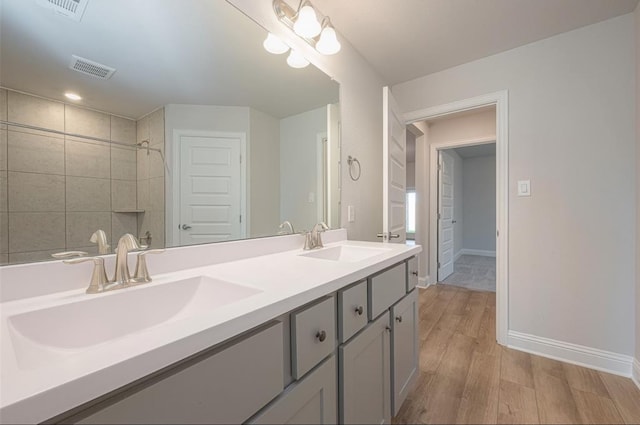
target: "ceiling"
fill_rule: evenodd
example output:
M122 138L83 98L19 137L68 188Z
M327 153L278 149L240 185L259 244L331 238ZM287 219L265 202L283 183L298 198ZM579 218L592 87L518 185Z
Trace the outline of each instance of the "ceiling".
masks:
M633 11L640 0L312 0L318 9L330 17L337 30L354 46L383 78L390 85L406 81L517 47Z
M488 143L490 144L485 144L463 147L454 149L459 156L464 159L479 157L488 156L495 156L496 152L496 147L495 143Z
M279 118L285 117L338 101L338 84L313 66L302 69L292 69L286 63L286 56L271 55L261 46L267 32L224 0L89 0L81 21L77 22L37 5L37 0L0 0L0 86L63 101L64 91L75 91L83 97L80 105L131 118L138 118L168 103L237 106L250 106ZM68 69L72 54L115 68L115 74L108 80L100 80Z

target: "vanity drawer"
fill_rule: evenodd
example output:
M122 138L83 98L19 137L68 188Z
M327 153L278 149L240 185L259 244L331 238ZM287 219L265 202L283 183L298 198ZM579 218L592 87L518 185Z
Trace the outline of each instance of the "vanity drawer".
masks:
M292 375L295 379L299 379L323 359L334 351L336 344L336 321L335 298L331 296L291 314Z
M406 294L406 284L407 272L406 263L403 262L379 274L369 278L368 290L369 304L369 319L372 320L376 318Z
M339 317L338 326L340 343L344 343L367 324L368 320L367 289L367 282L365 280L347 289L338 292L338 307Z
M411 292L418 284L418 277L419 269L418 258L419 257L415 256L407 260L407 293Z

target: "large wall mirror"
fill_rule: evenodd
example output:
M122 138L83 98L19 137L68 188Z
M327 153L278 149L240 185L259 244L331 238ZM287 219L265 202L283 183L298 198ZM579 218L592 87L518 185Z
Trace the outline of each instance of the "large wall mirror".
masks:
M169 247L277 235L291 230L279 225L288 220L296 231L308 229L323 220L333 228L339 227L340 207L339 167L340 127L339 85L312 65L299 70L287 66L286 55L271 55L261 46L267 32L224 0L97 0L61 2L46 0L3 0L0 4L0 252L0 265L49 260L54 252L76 250L98 255L98 246L89 239L101 228L112 251L122 233L132 233L150 247ZM71 10L55 11L53 4L66 4ZM81 100L66 99L65 93L76 93Z

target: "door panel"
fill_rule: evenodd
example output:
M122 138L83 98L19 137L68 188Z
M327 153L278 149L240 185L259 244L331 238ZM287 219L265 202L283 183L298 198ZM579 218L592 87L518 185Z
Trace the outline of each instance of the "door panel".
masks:
M454 160L452 156L445 151L439 151L439 166L438 211L439 215L438 224L438 281L442 281L453 273L454 263L454 249L453 245L454 241L453 211L454 205L453 200L455 187L454 186Z
M383 229L382 237L384 242L406 243L406 127L402 118L402 114L388 87L383 87L383 102L384 106L383 123Z

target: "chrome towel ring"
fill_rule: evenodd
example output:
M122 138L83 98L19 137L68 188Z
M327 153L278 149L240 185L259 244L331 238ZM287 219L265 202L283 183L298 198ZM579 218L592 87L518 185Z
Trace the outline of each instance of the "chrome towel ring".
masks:
M360 178L361 174L361 165L357 158L353 157L350 154L347 159L349 173L350 177L353 181L357 181ZM355 178L353 173L354 163L357 164L357 175Z

